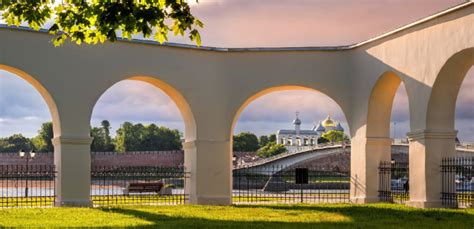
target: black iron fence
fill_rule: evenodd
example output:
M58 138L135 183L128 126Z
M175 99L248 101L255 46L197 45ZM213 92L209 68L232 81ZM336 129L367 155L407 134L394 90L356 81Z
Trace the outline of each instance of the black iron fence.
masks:
M295 167L275 166L270 167L264 167L242 168L233 171L233 202L239 204L252 203L332 203L349 202L350 175L348 171L338 171L337 169L330 171L319 170L314 168L308 167L299 168Z
M187 201L188 196L185 192L185 179L187 174L183 168L142 167L128 167L93 167L91 173L91 192L92 200L94 205L105 205L144 204L171 205L179 204L183 204Z
M55 180L56 174L54 165L0 165L0 207L36 207L53 206L55 199Z
M381 162L379 166L379 197L381 201L397 203L404 203L409 200L409 168L408 163L402 162L391 161L389 162Z
M442 202L445 207L474 207L474 157L469 158L453 157L451 158L444 158L441 165L442 177Z

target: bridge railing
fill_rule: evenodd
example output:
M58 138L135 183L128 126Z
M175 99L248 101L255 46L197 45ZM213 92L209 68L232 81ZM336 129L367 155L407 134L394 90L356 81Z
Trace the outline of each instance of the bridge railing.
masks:
M236 169L250 167L261 165L273 161L290 156L295 155L302 153L319 149L322 149L330 147L336 147L341 146L345 147L346 146L350 147L350 143L346 143L339 142L335 143L331 143L319 144L318 145L308 149L306 149L299 151L290 151L276 155L271 157L265 158L255 161L243 164L239 164L234 167Z
M474 143L468 142L461 142L463 143L457 143L456 146L458 149L461 149L474 150Z

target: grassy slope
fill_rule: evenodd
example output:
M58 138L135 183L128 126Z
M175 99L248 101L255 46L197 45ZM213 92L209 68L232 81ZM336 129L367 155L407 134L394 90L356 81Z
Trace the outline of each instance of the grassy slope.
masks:
M326 228L339 228L344 227L367 228L381 227L386 228L474 228L474 209L464 210L423 210L410 208L399 205L382 204L366 205L333 204L331 205L280 205L219 207L215 206L128 206L109 208L62 208L0 209L0 227L24 226L29 227L122 227L181 228L185 227L198 228L204 227L223 228L313 228L318 226Z

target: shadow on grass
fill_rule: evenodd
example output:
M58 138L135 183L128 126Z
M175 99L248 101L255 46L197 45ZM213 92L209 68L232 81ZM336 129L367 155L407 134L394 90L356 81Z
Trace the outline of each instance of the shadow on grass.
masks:
M289 210L331 213L341 214L350 218L350 222L313 222L309 223L301 222L277 222L278 218L274 222L262 221L227 220L209 219L194 217L185 217L169 216L157 213L134 209L124 208L113 208L101 209L104 211L126 215L142 219L151 223L151 225L136 226L136 228L274 228L368 228L454 228L474 228L474 213L461 210L425 210L405 208L397 208L397 206L386 207L366 205L362 206L346 205L321 205L323 206L313 205L308 206L300 205L290 205L286 206L278 205L259 205L257 206L234 206L234 208L239 208L247 211L253 208L263 208L272 209L276 211L282 211Z
M275 228L314 228L314 223L306 223L296 222L292 223L278 222L241 221L229 220L216 220L193 217L179 217L163 215L163 214L149 212L140 210L124 208L112 208L108 209L102 209L104 211L126 215L142 219L152 223L151 225L130 226L129 228L174 228L178 229L183 228ZM110 227L101 227L105 229Z

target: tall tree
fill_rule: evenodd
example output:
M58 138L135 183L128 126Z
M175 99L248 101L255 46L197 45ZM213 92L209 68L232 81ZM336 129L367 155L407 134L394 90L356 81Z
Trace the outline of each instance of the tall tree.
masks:
M276 143L277 142L276 135L277 134L272 134L270 135L269 136L269 141L271 142L275 142Z
M182 148L179 131L177 130L172 130L168 128L164 127L159 127L154 124L146 126L146 129L143 141L144 150L177 150Z
M259 144L260 148L261 148L268 144L269 142L269 137L265 135L263 135L259 137Z
M113 1L89 1L63 0L59 5L57 0L32 0L28 1L2 0L0 4L0 10L4 12L0 17L10 25L20 26L24 22L34 29L39 30L47 23L53 21L52 25L49 29L50 33L54 35L53 44L60 45L68 38L80 45L84 42L90 44L102 43L107 40L115 42L118 38L118 31L125 38L131 39L133 35L140 34L147 38L152 37L161 43L168 40L168 32L173 32L174 36L188 34L190 39L200 45L200 37L197 27L203 27L203 23L193 16L187 2L183 0L153 0L137 1L133 0Z
M104 143L104 151L113 151L115 147L112 141L112 139L110 135L110 131L111 127L110 122L107 120L103 120L101 123L103 133Z
M233 151L240 152L253 152L258 150L259 148L259 142L257 137L255 134L247 132L243 132L233 137Z
M105 144L103 130L102 128L94 127L90 129L92 130L91 131L90 134L93 140L91 144L91 151L96 152L103 152L108 151L105 146Z
M117 131L116 140L116 151L120 152L133 151L134 151L136 147L135 148L136 143L140 141L140 140L135 132L136 129L132 123L128 122L124 122L121 126Z
M44 152L53 152L54 148L53 149L52 138L54 137L53 132L53 127L52 122L47 122L42 124L37 136L32 139L32 142L37 151Z
M131 151L153 151L174 150L178 150L182 148L179 131L170 129L165 127L158 127L157 125L153 124L146 126L139 124L134 125L130 122L126 122L117 130L116 143L116 150L120 152Z

